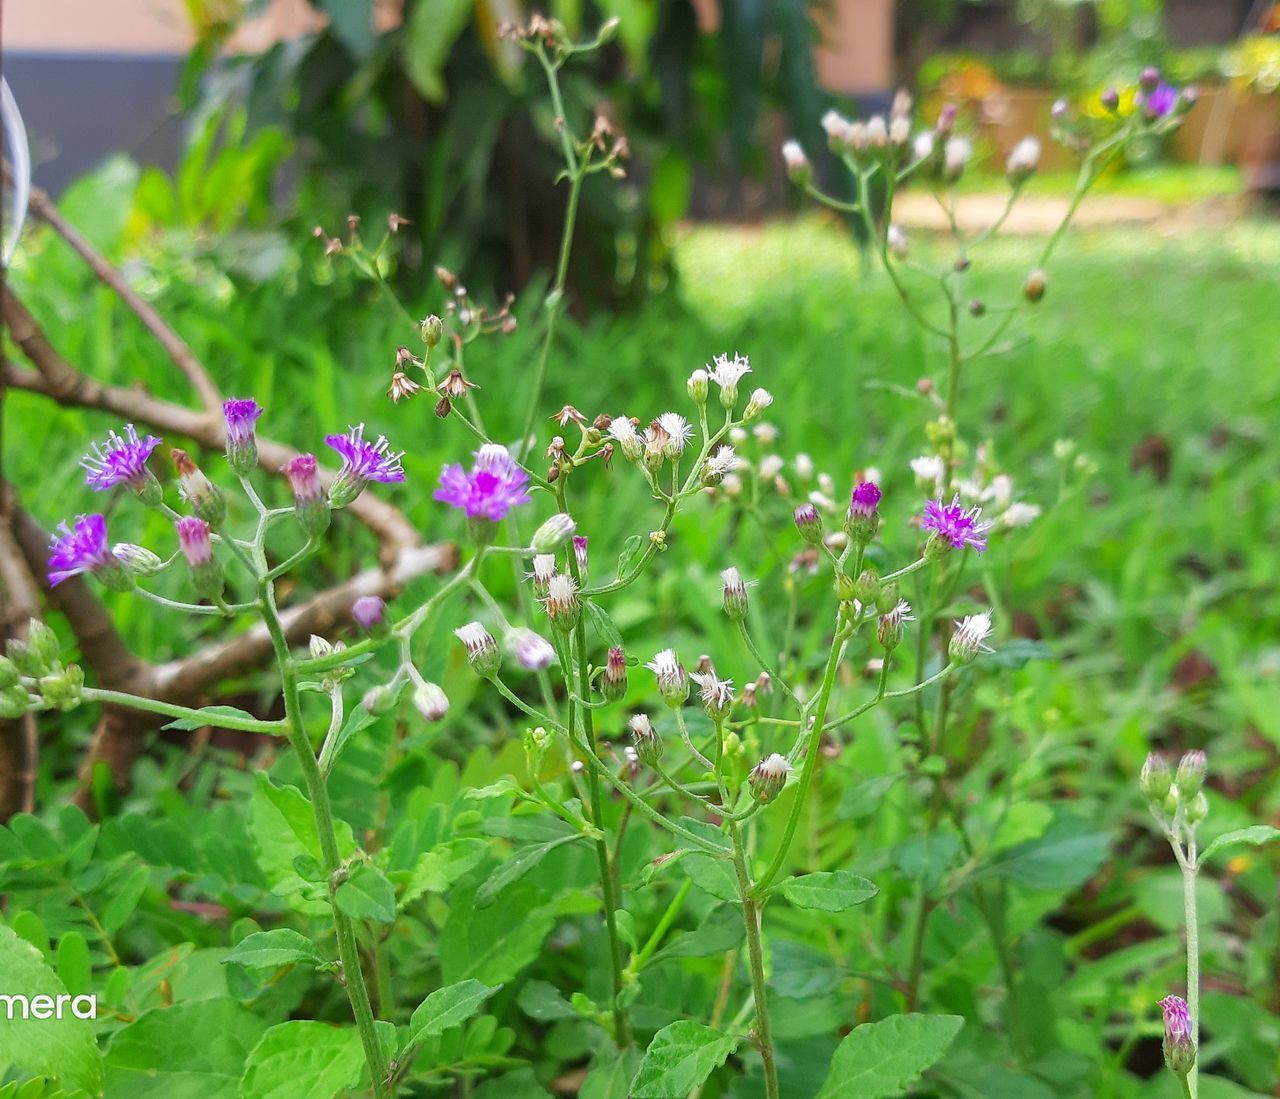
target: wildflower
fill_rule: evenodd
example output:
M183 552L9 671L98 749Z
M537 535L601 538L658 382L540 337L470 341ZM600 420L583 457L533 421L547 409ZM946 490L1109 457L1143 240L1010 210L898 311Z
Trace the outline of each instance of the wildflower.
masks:
M1034 137L1028 136L1020 140L1011 151L1006 162L1006 174L1012 184L1020 184L1035 171L1040 160L1041 148L1039 141Z
M555 662L555 652L553 646L545 639L534 631L523 628L516 628L509 632L506 638L508 648L522 667L529 671L542 671Z
M1159 69L1154 66L1147 66L1142 71L1139 77L1139 85L1142 91L1152 91L1160 84L1161 76Z
M933 555L938 556L949 548L961 549L971 547L980 554L988 547L985 535L989 528L989 524L979 522L980 510L977 506L965 511L960 505L958 493L950 504L943 504L941 498L926 503L921 521L922 528L931 532L927 548Z
M480 623L472 621L455 630L455 635L463 644L466 649L469 662L476 673L486 679L496 675L501 665L501 654L493 637Z
M173 463L178 474L181 494L190 505L196 516L213 527L221 526L225 520L227 512L226 504L220 492L182 449L175 448L172 452Z
M412 397L424 387L401 371L395 371L393 375L391 384L387 391L387 396L396 404L402 399Z
M891 254L898 259L903 260L909 256L910 249L908 236L901 226L896 224L889 224L886 236L886 244Z
M657 423L665 437L662 443L663 457L673 461L681 455L693 433L692 427L684 417L674 412L666 412L659 417Z
M576 523L568 514L560 512L550 517L535 531L531 541L531 548L538 554L550 552L562 546L576 530Z
M440 341L443 335L443 325L441 319L434 314L426 316L420 323L420 337L429 350L435 347Z
M1020 502L1010 504L1008 508L1000 515L999 522L1002 527L1012 529L1028 525L1041 515L1040 506Z
M635 462L644 454L644 443L632 420L624 415L612 418L607 429L608 433L617 443L624 457L629 461Z
M492 525L502 520L513 507L529 502L530 498L526 489L528 475L512 458L506 448L499 444L485 444L476 453L470 474L457 464L445 466L440 477L440 488L435 491L434 498L464 511L478 540L486 540L492 535Z
M794 140L787 140L782 146L781 152L788 177L794 182L801 185L807 184L812 176L812 167L808 158L799 142Z
M880 115L874 115L865 124L866 143L873 148L882 148L888 141L888 130L885 118Z
M437 391L445 398L452 400L459 400L466 396L469 390L480 388L477 384L469 381L464 377L459 369L454 368L438 386Z
M882 615L879 621L877 633L878 640L887 652L893 650L901 642L907 622L915 620L908 602L904 600L898 600L892 609Z
M360 597L353 603L351 612L353 621L362 629L368 632L379 631L385 624L386 605L383 599L377 596L370 595Z
M912 150L914 158L919 162L927 161L933 154L935 150L935 138L933 132L925 130L917 134L913 141Z
M317 538L328 528L331 518L330 506L322 491L317 472L317 462L313 454L302 454L289 461L283 469L293 491L295 516L303 532L311 539Z
M752 393L748 404L743 414L743 422L749 422L757 417L773 403L773 397L768 391L762 388L757 388Z
M687 391L692 401L700 407L707 403L709 392L709 375L707 370L700 368L692 372L687 381Z
M972 155L972 144L967 138L960 136L953 136L946 140L943 151L943 165L945 178L951 181L959 180Z
M772 446L777 440L779 433L778 428L772 424L763 422L756 425L752 430L752 434L755 438L762 446L767 447Z
M851 129L851 122L834 110L828 110L821 119L821 125L828 138L829 143L834 151L839 151L838 146L848 143Z
M1157 74L1155 86L1146 87L1137 94L1136 101L1142 108L1146 118L1153 121L1165 117L1174 111L1178 103L1179 93L1176 87L1160 81Z
M551 554L539 554L534 556L533 563L533 571L526 577L533 581L533 585L535 597L540 600L546 598L549 585L556 572L555 556Z
M780 455L770 454L763 458L759 465L759 475L762 480L769 481L777 478L785 466L785 461Z
M607 662L600 681L601 693L607 701L617 701L625 695L628 683L625 651L620 647L611 647L608 653Z
M1120 96L1118 90L1114 87L1109 87L1100 94L1100 102L1104 109L1113 113L1118 109L1120 101Z
M544 607L553 626L564 632L572 631L577 625L582 613L581 602L577 593L577 583L570 575L557 573L550 578L547 588L547 594L543 600Z
M572 546L574 557L574 562L577 567L579 581L585 581L589 575L589 537L581 535L575 535L572 539Z
M361 494L369 482L392 483L404 481L405 477L401 461L404 451L391 453L387 437L380 435L373 444L364 439L364 423L349 428L349 433L345 435L332 434L325 437L325 443L343 457L343 464L330 489L329 497L332 508L341 508L350 504Z
M766 802L774 799L783 788L791 769L791 765L787 758L777 753L773 753L763 760L750 772L749 781L751 792L757 801Z
M182 517L175 522L181 550L187 561L193 586L200 596L213 599L221 595L224 587L224 579L221 568L213 554L209 523L198 517Z
M941 483L946 471L945 462L941 457L933 455L924 455L911 460L909 464L919 487L928 490L936 490Z
M447 696L440 686L432 682L420 681L414 693L413 702L415 707L424 720L430 723L441 720L447 713L449 708L449 701Z
M817 508L812 502L807 502L798 506L794 512L794 518L795 524L803 540L810 545L817 545L821 541L823 529L822 521Z
M1181 1077L1187 1075L1195 1064L1197 1051L1193 1036L1193 1026L1186 1001L1181 997L1172 994L1159 1001L1163 1016L1164 1031L1163 1050L1166 1066Z
M632 716L628 725L634 739L634 749L639 760L649 766L656 766L663 753L663 745L647 715L639 713Z
M156 554L142 546L129 543L116 543L110 551L131 576L153 576L164 568L164 561Z
M48 562L48 576L51 588L76 575L92 573L113 590L128 590L132 581L108 547L105 517L101 514L79 515L71 529L64 521L51 540Z
M875 481L865 480L859 482L852 491L845 519L845 528L852 539L861 544L865 544L873 539L879 527L878 505L882 497L882 493Z
M1139 782L1142 793L1153 807L1159 806L1169 794L1173 781L1172 773L1168 763L1162 755L1153 752L1148 755L1142 767Z
M909 118L902 116L896 116L889 122L888 135L889 143L897 147L904 147L910 139L911 124Z
M691 679L698 684L700 699L707 714L716 724L722 723L728 716L732 708L734 697L732 680L723 680L718 678L713 668L707 672L696 672L691 675Z
M1192 750L1183 755L1178 766L1175 780L1179 793L1179 797L1185 800L1193 798L1202 788L1207 767L1207 756L1203 750Z
M231 467L239 476L245 476L257 466L256 421L264 411L253 399L231 399L224 402L223 409L226 432L226 456Z
M701 480L703 484L709 487L720 483L737 465L738 461L734 447L727 445L720 445L713 454L708 457L705 463Z
M133 425L125 426L125 436L121 437L113 430L108 433L105 445L92 444L92 453L83 457L80 463L87 471L86 484L95 491L104 491L121 484L126 485L146 506L158 506L162 493L159 483L146 466L147 459L161 440L149 435L140 440Z
M814 471L814 464L812 459L807 453L797 453L793 460L793 465L796 476L803 481L808 481L813 477Z
M963 619L955 622L956 629L952 636L949 647L949 656L952 662L958 665L964 665L973 661L979 652L989 653L993 651L985 642L992 632L991 612L987 611L976 615L967 616Z
M742 578L738 569L731 567L722 571L721 576L723 581L722 598L724 613L733 621L740 622L745 618L748 608L747 584Z
M660 651L645 667L655 674L659 693L671 708L677 708L689 697L689 682L687 673L672 648Z

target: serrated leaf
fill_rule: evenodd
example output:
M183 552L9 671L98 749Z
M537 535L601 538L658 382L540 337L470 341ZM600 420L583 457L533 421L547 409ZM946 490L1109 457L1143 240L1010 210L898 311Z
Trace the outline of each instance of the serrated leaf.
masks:
M857 1027L845 1037L837 1048L818 1099L880 1099L904 1094L908 1085L943 1056L962 1028L965 1021L960 1016L909 1014L893 1016Z
M95 1095L101 1091L103 1080L102 1059L90 1023L65 1010L61 1018L25 1018L19 1012L0 1012L0 1076L5 1075L4 1069L16 1065L25 1074L45 1075L59 1079L63 1084L81 1087ZM25 995L30 1000L38 996L67 995L67 990L36 948L22 939L9 927L0 924L0 969L6 995ZM21 1051L21 1063L12 1060L15 1051Z
M1267 825L1257 825L1231 831L1219 836L1209 843L1200 856L1201 861L1227 847L1242 845L1262 846L1280 839L1280 829Z
M478 980L468 979L435 991L428 995L413 1013L409 1026L409 1042L415 1044L427 1038L439 1035L449 1028L465 1022L478 1012L486 1000L498 991L503 985L488 986Z
M239 1099L326 1099L357 1084L366 1061L358 1033L352 1028L341 1028L314 1021L287 1021L269 1029L249 1054L241 1084Z
M250 968L275 969L288 965L323 966L327 961L312 942L297 931L286 928L279 928L248 935L230 951L224 960L224 964L233 963Z
M232 999L219 998L151 1010L115 1034L105 1057L107 1099L237 1099L246 1059L268 1028L265 1022Z
M691 852L683 857L680 862L681 867L697 886L718 899L736 903L740 901L737 880L733 870L728 862L703 853Z
M559 847L583 838L580 834L574 833L545 843L529 845L522 848L497 868L480 887L475 896L476 907L486 907L494 901L502 890L532 870L552 851Z
M623 643L621 633L608 612L591 600L586 598L582 603L589 621L596 634L605 645L611 648L622 647Z
M394 922L396 910L395 889L384 874L372 864L362 863L353 869L348 879L339 886L334 895L334 901L338 908L355 919L368 919L387 924Z
M296 870L294 860L301 855L310 856L319 866L323 857L310 802L297 788L274 784L265 773L259 772L250 807L250 831L257 851L258 861L274 893L287 897L296 909L307 914L326 915L329 909L327 900L306 899L295 895L311 886ZM349 826L338 820L336 827L339 857L345 859L353 853L356 845Z
M578 1094L578 1099L629 1099L628 1086L638 1070L643 1055L633 1046L622 1052L611 1046L607 1050L598 1054L589 1073L583 1081Z
M658 1031L648 1048L632 1083L630 1095L633 1099L669 1099L673 1096L684 1096L701 1085L714 1070L721 1065L740 1043L741 1037L726 1034L695 1022L684 1020L670 1024Z
M839 912L863 903L876 895L879 890L875 884L866 879L847 871L817 872L784 880L777 888L795 907L832 912Z

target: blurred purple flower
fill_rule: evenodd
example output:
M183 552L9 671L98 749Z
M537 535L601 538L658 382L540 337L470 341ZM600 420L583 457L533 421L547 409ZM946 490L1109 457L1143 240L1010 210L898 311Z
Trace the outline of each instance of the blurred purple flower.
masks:
M1149 92L1142 92L1138 93L1138 99L1148 119L1157 119L1162 118L1169 114L1176 108L1179 97L1179 91L1176 87L1162 82Z

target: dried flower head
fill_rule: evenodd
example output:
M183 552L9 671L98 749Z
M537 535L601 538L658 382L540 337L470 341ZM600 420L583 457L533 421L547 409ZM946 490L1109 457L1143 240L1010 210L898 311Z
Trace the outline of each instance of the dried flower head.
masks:
M421 384L412 379L402 371L395 371L387 392L387 396L395 403L399 403L400 400L410 398L424 388Z

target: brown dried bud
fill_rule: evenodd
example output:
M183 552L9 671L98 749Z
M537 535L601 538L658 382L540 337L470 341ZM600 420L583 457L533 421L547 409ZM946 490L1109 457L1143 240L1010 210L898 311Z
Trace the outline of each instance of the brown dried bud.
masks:
M452 405L448 397L442 397L437 403L434 410L436 416L442 419L446 418L451 411Z

